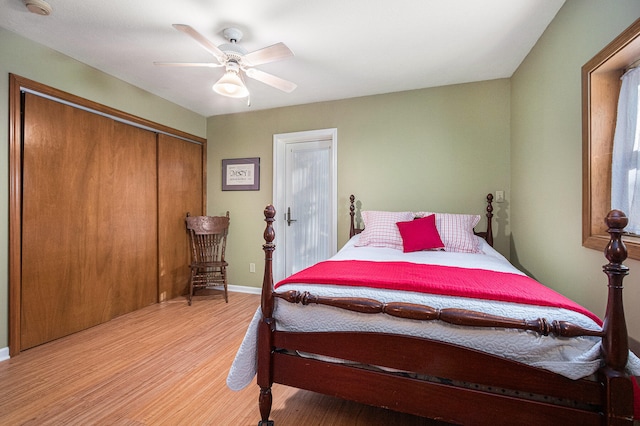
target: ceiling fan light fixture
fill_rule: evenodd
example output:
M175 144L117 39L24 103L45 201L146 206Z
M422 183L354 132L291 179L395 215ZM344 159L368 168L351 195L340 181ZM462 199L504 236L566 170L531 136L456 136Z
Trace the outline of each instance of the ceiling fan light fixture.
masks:
M50 15L52 12L52 7L46 1L42 0L23 0L23 2L29 11L35 14L46 16Z
M212 89L217 93L224 96L235 98L243 98L249 96L249 92L239 75L237 71L231 70L227 70L223 76L213 85Z
M298 85L253 67L285 59L293 56L293 52L282 42L248 53L242 46L237 44L242 37L242 32L235 28L224 29L223 34L229 43L217 46L190 26L182 24L173 24L173 27L191 37L216 59L216 63L181 63L155 62L156 65L225 67L225 74L212 87L213 91L223 96L234 98L248 98L249 104L251 95L245 85L244 76L289 93L295 89Z

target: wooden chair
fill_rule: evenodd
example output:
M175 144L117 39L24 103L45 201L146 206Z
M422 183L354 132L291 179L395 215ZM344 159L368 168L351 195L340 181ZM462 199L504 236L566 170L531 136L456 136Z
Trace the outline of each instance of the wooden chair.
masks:
M191 273L189 287L188 302L190 306L195 290L217 285L223 285L225 302L228 302L227 275L226 271L228 264L225 260L225 248L230 220L228 210L225 216L191 216L187 213L186 222L190 237L191 253L191 261L190 265Z

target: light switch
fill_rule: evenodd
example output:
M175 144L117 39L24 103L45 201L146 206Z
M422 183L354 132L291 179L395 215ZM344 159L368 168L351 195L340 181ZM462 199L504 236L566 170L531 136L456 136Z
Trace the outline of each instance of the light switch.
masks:
M497 203L501 203L504 202L504 191L496 191L496 201Z

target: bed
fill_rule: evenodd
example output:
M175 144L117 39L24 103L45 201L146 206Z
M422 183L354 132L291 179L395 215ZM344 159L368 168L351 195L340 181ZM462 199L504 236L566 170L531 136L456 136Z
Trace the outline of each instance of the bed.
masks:
M476 233L473 229L480 217L428 212L362 212L366 231L362 232L355 226L354 196L350 196L350 240L336 256L274 285L272 271L275 208L265 208L265 269L261 302L229 373L227 385L236 390L249 384L257 372L261 426L271 425L272 383L277 383L457 424L559 424L604 425L633 424L635 375L640 375L640 360L629 351L622 301L622 280L629 270L622 264L627 255L621 236L627 220L622 212L612 211L606 218L611 240L605 254L609 262L603 269L609 280L606 316L603 321L575 303L538 284L514 268L492 248L492 194L487 195L487 231ZM391 223L398 228L402 246L398 247L398 235L385 236ZM426 278L437 283L427 290L418 289ZM416 229L430 241L417 241L412 236ZM475 283L472 296L464 292L470 279ZM367 278L364 283L354 283L359 275ZM435 250L419 249L422 243Z

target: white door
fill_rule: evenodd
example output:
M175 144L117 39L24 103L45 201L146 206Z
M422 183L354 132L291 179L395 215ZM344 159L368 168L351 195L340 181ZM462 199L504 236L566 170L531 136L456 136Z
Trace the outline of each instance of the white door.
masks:
M275 223L276 235L276 250L274 254L274 279L277 281L319 261L326 260L337 251L336 174L336 150L337 134L336 129L321 130L274 135L274 197L277 214Z

